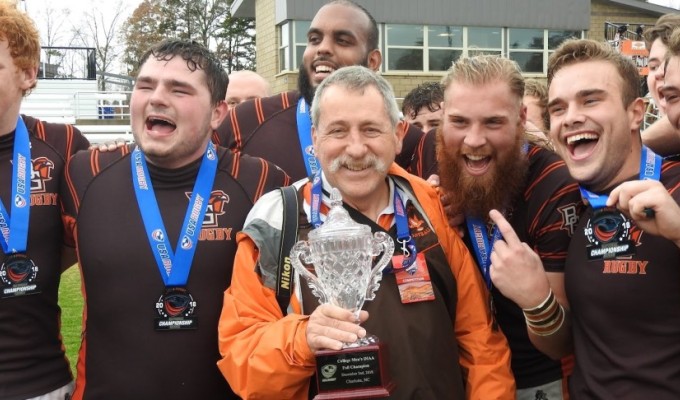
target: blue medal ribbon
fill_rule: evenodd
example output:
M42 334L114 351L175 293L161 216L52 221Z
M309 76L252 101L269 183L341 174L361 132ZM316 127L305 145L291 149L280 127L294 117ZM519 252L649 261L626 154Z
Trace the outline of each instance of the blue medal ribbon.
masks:
M466 223L477 262L488 289L491 290L492 284L490 273L490 267L491 265L490 256L494 243L498 240L503 238L498 228L494 225L490 239L487 233L486 225L480 218L467 216L466 219Z
M311 223L314 228L317 228L323 224L320 217L320 211L322 200L322 183L321 172L317 171L313 176L311 192L310 210L311 218Z
M307 173L307 176L314 176L319 170L319 163L314 153L311 130L312 126L310 110L309 106L303 97L300 97L298 101L297 110L297 124L298 134L303 160L304 160Z
M0 230L3 239L0 243L5 254L26 252L27 245L30 210L30 180L32 168L29 133L23 119L19 115L16 126L13 153L12 178L11 204L10 206L11 216L0 199Z
M155 257L158 268L166 287L186 286L191 268L193 258L197 245L208 201L213 185L217 169L218 159L214 145L209 142L201 163L175 251L171 248L153 188L144 155L138 146L132 153L131 162L133 181L137 200L152 251Z
M639 178L641 180L654 180L658 181L660 179L662 158L646 146L643 146L641 154ZM609 197L609 195L597 194L590 191L581 186L579 186L580 191L583 199L587 201L590 206L594 209L604 208Z
M404 269L410 274L414 274L417 269L417 265L415 264L417 253L415 242L410 234L410 230L408 226L408 219L405 211L404 204L400 196L396 187L394 188L393 205L395 212L395 223L397 230L397 242L401 247L402 255L403 255L401 268L394 266L395 269Z

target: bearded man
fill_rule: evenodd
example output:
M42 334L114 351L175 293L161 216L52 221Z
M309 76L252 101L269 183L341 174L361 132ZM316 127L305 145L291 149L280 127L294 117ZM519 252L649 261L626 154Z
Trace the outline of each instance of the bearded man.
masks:
M437 132L437 158L442 189L448 193L449 208L464 215L464 230L468 247L475 256L490 291L498 323L508 339L512 353L512 369L516 379L518 399L566 399L566 381L569 359L562 359L561 347L554 347L569 329L565 310L568 306L564 291L564 266L568 245L580 211L580 196L575 182L571 179L563 162L558 156L536 143L528 143L525 132L526 108L523 104L524 83L520 70L514 61L495 56L478 56L457 60L444 78L443 122Z

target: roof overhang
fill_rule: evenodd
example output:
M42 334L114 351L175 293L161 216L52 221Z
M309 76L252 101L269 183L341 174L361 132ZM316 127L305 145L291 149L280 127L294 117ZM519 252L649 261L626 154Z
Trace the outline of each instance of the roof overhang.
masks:
M645 11L656 14L660 16L664 14L674 13L678 13L678 10L673 8L658 5L638 0L609 0L609 2Z
M255 0L234 0L230 8L231 13L233 17L242 18L255 18Z

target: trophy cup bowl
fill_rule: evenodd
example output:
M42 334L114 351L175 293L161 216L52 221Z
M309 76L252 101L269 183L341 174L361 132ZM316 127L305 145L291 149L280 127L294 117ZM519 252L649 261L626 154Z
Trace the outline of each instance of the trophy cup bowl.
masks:
M307 280L308 285L321 304L329 303L354 312L357 318L365 301L374 299L382 277L382 271L389 263L394 250L394 241L385 231L372 234L369 226L356 223L342 207L339 191L333 189L331 196L331 207L325 223L320 227L311 231L308 236L308 241L299 241L293 247L290 255L292 264L296 272ZM387 374L387 350L377 337L369 335L352 343L346 343L340 351L328 350L317 352L317 380L319 393L314 400L335 399L354 399L372 397L386 397L394 387ZM373 260L382 253L375 265Z

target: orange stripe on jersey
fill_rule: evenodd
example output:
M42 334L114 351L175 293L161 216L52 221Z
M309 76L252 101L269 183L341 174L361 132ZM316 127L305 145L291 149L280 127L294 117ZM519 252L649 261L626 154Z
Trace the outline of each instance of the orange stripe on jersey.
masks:
M538 183L539 183L554 171L565 164L561 161L557 161L559 162L554 162L549 165L541 171L541 173L532 183L525 191L525 198L529 196L529 194Z
M100 172L99 159L99 150L95 150L90 153L90 164L93 177L94 176L95 176Z
M258 120L258 124L262 124L264 120L264 113L262 107L262 100L261 98L257 98L254 103L256 115Z
M45 140L45 132L44 125L42 121L38 121L37 125L36 126L36 135L39 139L44 140Z
M67 167L64 172L64 176L71 196L74 202L75 210L79 209L79 199L69 172Z
M236 112L236 108L232 108L229 113L232 129L232 133L234 142L234 146L233 150L239 151L242 147L242 140L240 128ZM231 143L226 143L222 145L231 147Z
M264 160L260 158L261 168L260 178L258 183L256 192L254 196L253 201L255 201L261 197L263 193L267 179L269 175L269 164Z
M81 292L84 300L82 316L81 339L82 337L80 348L78 354L78 359L76 369L77 370L75 388L71 398L73 400L79 400L83 398L87 380L85 360L86 360L87 346L87 335L84 334L86 330L87 322L87 296L82 269L80 266L80 256L78 251L79 271L81 276ZM73 231L74 237L77 237L77 226Z
M74 135L73 126L71 125L66 125L66 155L67 159L72 153Z
M236 152L238 153L234 153L232 161L232 167L231 174L235 179L238 177L238 173L240 168L240 163L241 153Z
M285 92L281 94L282 106L284 110L290 106L290 101L288 97L288 93L286 92Z
M428 177L423 177L423 151L427 134L423 134L421 138L416 149L416 153L418 156L418 160L414 171L411 171L412 174L422 177L425 179ZM404 129L408 131L408 126Z

